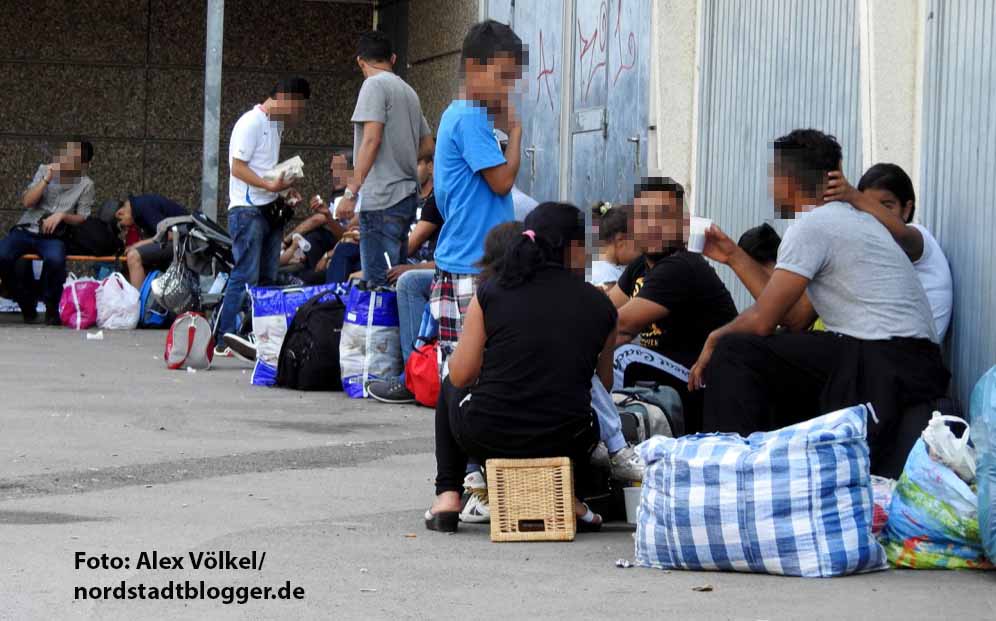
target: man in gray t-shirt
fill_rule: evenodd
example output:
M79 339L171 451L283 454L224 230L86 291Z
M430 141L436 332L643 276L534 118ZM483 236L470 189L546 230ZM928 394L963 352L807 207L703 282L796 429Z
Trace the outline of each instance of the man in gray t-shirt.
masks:
M387 272L390 267L401 264L405 259L409 226L416 214L417 164L420 153L430 152L433 146L430 128L422 113L418 96L412 88L392 71L396 59L389 40L383 33L374 31L361 35L357 57L358 63L365 77L352 118L354 126L354 153L355 171L338 209L337 217L350 218L356 206L357 195L362 193L362 207L360 211L360 253L364 278L369 288L387 285Z
M15 266L19 258L26 254L37 254L42 260L42 293L46 308L46 323L59 326L58 305L66 275L66 246L59 235L60 227L79 225L89 216L94 200L94 184L87 173L93 153L93 146L86 140L71 140L61 147L57 158L51 164L40 165L21 198L25 210L18 222L0 242L0 281L8 294L18 302L26 322L33 322L36 317L37 295L33 282L26 278L17 278Z
M909 451L927 421L923 414L932 408L916 408L944 397L950 376L942 363L930 307L911 263L880 222L844 202L824 203L822 198L828 173L839 168L842 156L837 140L816 130L797 130L774 141L773 193L777 209L797 215L779 248L777 265L754 304L729 324L711 333L689 376L689 389L705 389L703 431L749 433L781 428L844 407L870 403L874 411L867 423L873 473L897 478ZM811 326L819 315L827 331L799 331L804 326ZM715 251L708 246L719 241L718 233L707 233L707 255ZM797 332L774 334L778 325L793 327Z

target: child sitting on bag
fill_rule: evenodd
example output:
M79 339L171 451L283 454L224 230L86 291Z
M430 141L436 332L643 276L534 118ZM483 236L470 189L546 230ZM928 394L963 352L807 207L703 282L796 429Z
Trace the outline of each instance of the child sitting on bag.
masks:
M443 382L436 415L437 498L424 518L427 529L452 532L457 530L461 493L468 459L571 456L578 481L586 480L583 475L598 437L598 421L591 413L590 384L596 369L605 387L611 386L616 312L604 294L584 281L584 216L575 206L558 203L543 203L528 215L523 233L511 244L494 276L481 283L469 305L463 331L449 363L449 375ZM577 499L574 504L580 530L598 530L602 519ZM564 313L565 308L585 311Z

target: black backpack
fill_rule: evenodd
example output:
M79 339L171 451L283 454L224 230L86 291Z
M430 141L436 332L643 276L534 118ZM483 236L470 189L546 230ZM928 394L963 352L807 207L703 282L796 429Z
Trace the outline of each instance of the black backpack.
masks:
M283 341L278 359L276 384L282 387L305 390L343 391L339 353L340 340L346 307L339 295L329 290L316 295L298 308ZM323 303L322 298L335 298Z
M68 228L66 242L67 254L98 256L119 256L125 247L119 236L115 225L92 215L80 224Z

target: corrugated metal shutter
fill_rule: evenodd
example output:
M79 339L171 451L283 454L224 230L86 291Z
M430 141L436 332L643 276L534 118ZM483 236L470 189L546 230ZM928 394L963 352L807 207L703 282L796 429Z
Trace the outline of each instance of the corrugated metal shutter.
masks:
M966 403L975 380L996 362L996 321L992 320L996 305L996 188L996 128L992 120L996 88L996 3L971 0L929 1L926 24L923 135L921 166L920 218L935 235L949 259L954 279L954 308L948 343L949 365L954 375L953 392Z
M859 93L860 41L856 0L703 0L703 15L695 206L696 214L712 218L735 240L748 229L764 222L773 223L781 233L786 223L775 223L769 187L770 142L795 128L812 127L835 135L843 147L846 174L855 181L860 177L862 161ZM753 301L730 269L721 266L717 269L741 310Z

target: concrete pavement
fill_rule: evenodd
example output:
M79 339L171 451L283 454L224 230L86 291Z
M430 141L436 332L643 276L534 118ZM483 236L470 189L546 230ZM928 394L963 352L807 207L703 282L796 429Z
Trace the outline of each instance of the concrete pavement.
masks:
M431 410L353 401L337 395L253 388L243 365L226 359L205 373L168 372L161 360L165 332L105 333L99 342L65 329L25 327L4 316L0 326L0 619L322 619L391 618L490 619L602 617L705 619L845 619L996 618L996 574L894 571L835 580L808 580L749 575L616 569L614 560L633 557L632 529L619 523L566 544L491 544L485 527L465 527L452 537L424 531L420 517L431 500L434 467ZM161 586L172 580L220 586L301 586L305 599L225 605L215 601L75 601L74 588L120 584ZM153 551L184 558L190 551L230 550L237 555L266 552L263 570L195 571L186 559L183 570L135 568L140 553ZM76 570L75 553L129 557L129 569ZM693 592L692 587L711 584L712 592Z

